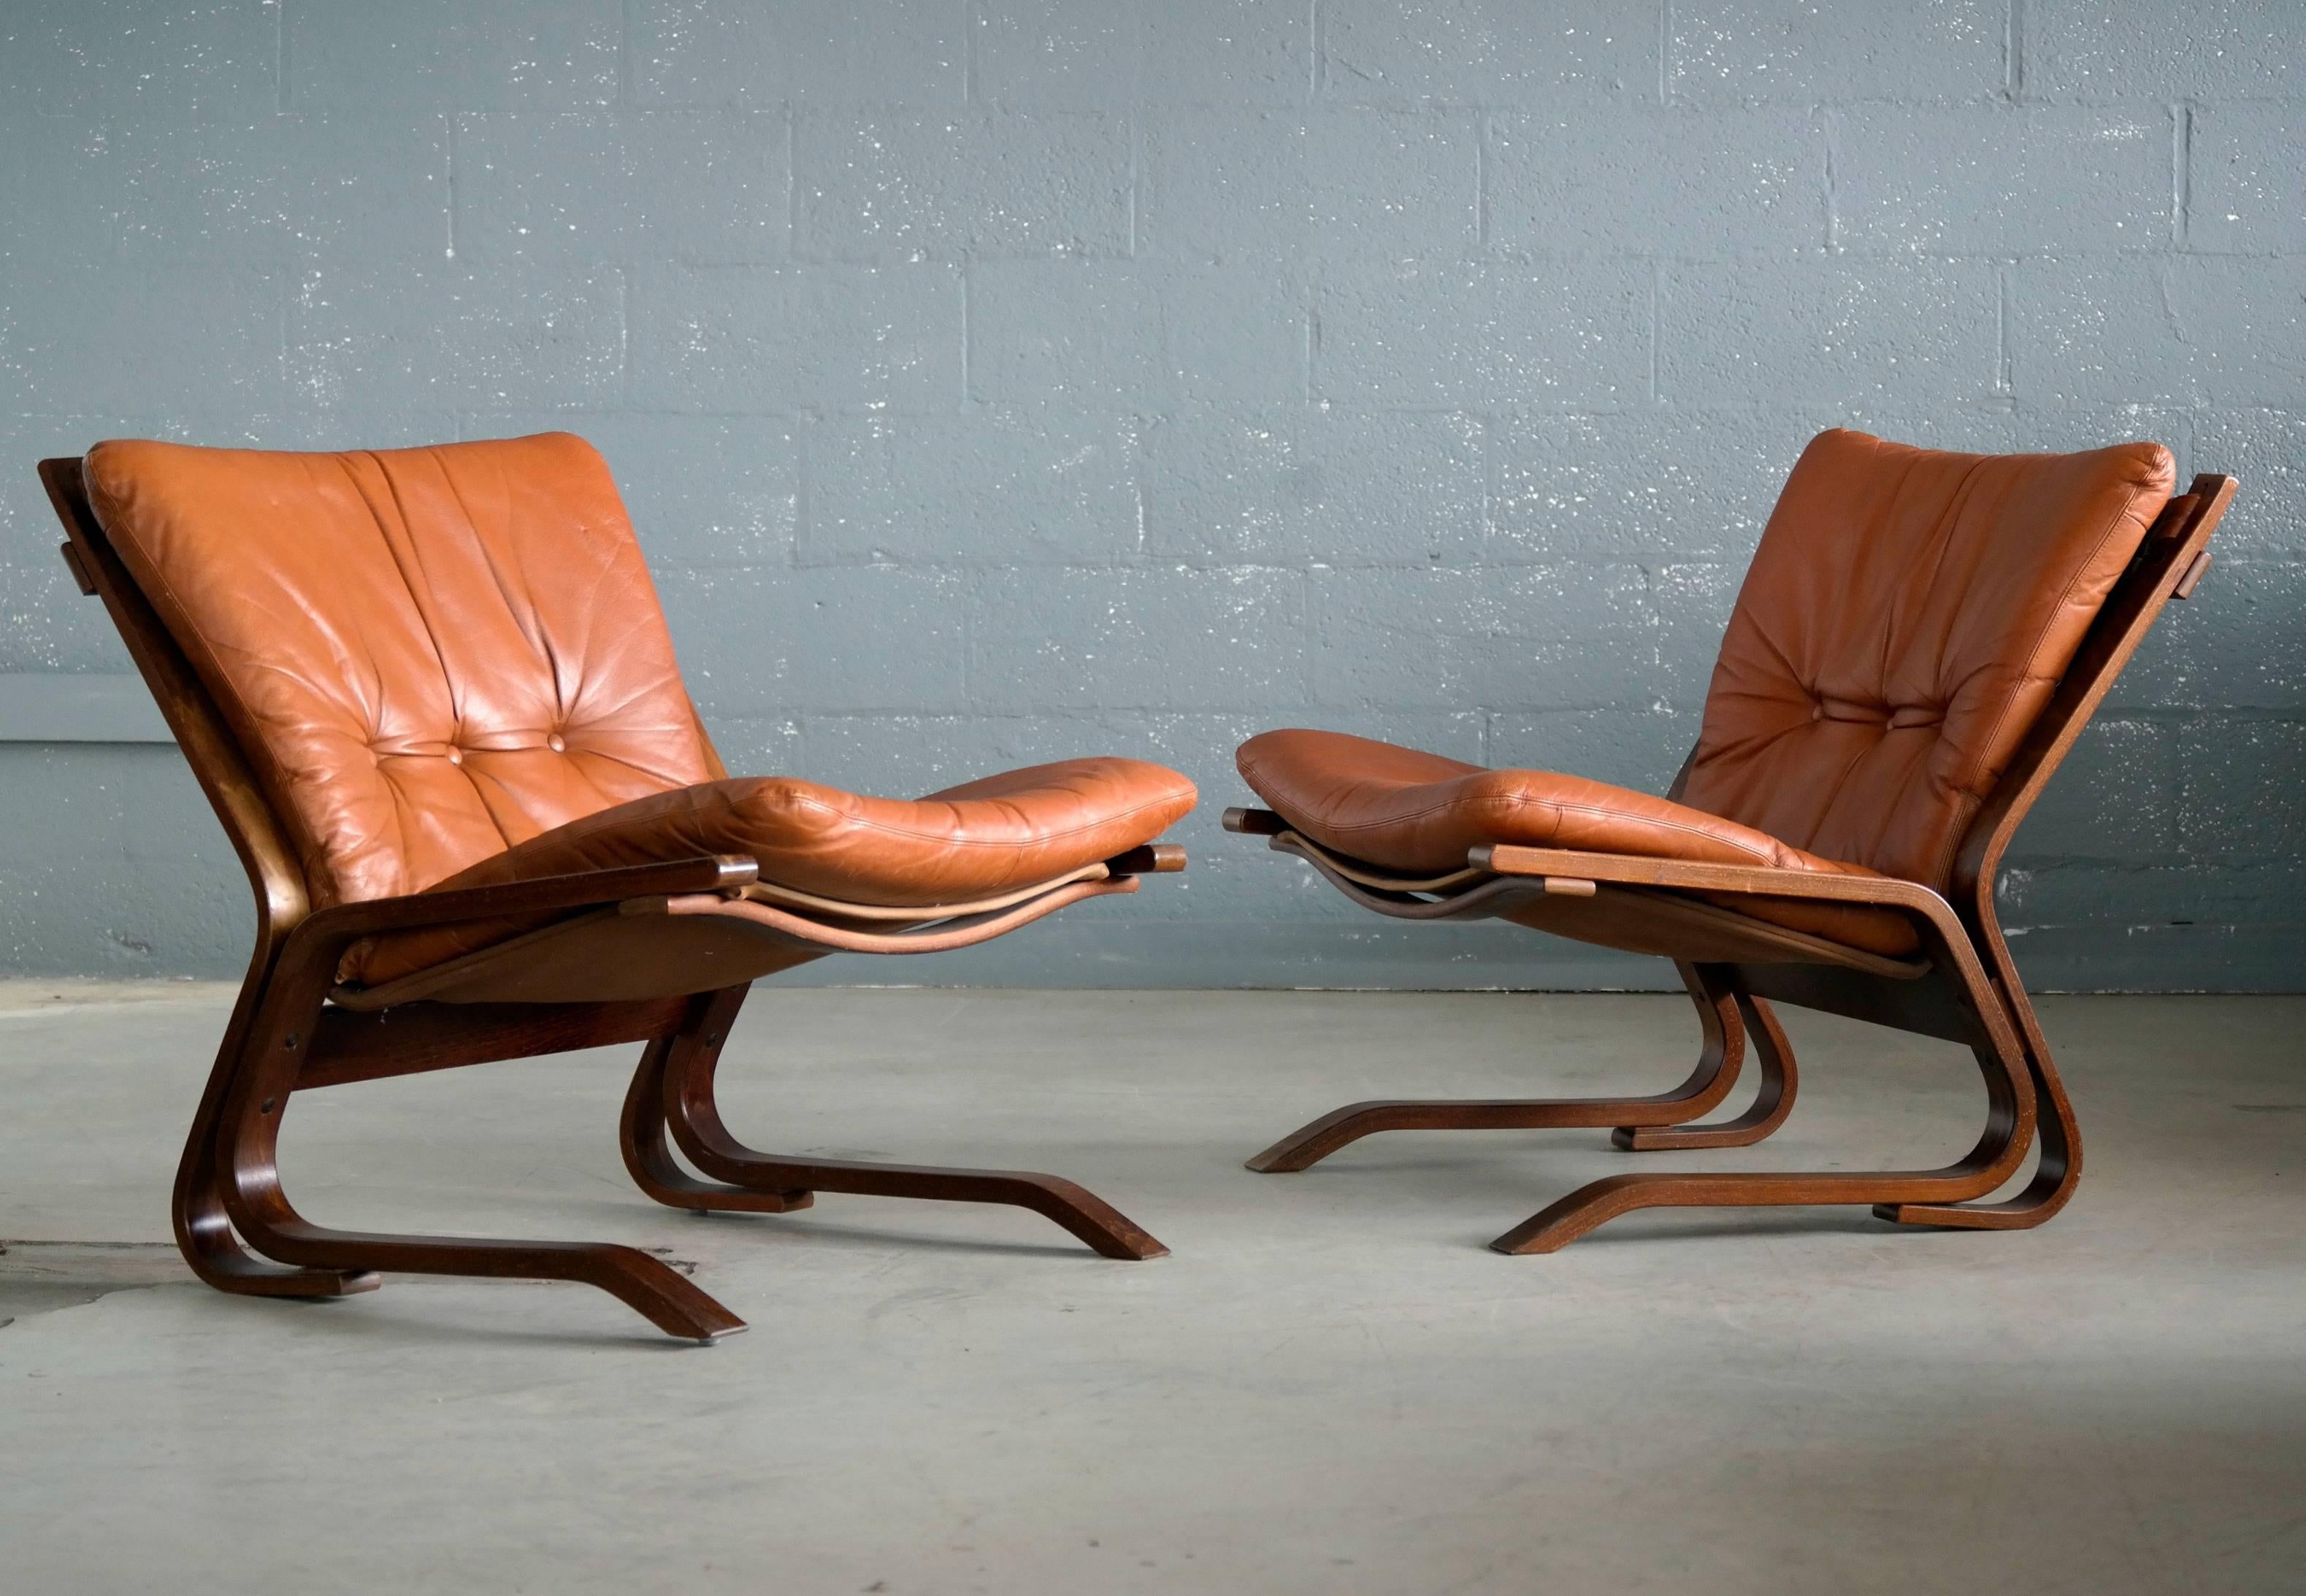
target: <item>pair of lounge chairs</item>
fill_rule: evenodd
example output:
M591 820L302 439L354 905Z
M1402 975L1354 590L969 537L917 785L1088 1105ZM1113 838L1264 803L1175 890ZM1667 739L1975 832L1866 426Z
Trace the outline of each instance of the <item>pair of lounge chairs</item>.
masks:
M372 1289L381 1270L578 1279L613 1293L672 1336L710 1341L743 1322L676 1270L630 1247L344 1232L304 1220L282 1190L274 1149L292 1095L319 1087L612 1043L645 1043L619 1125L627 1167L646 1195L679 1209L790 1212L824 1191L1015 1204L1041 1212L1109 1258L1150 1259L1166 1249L1080 1186L1047 1175L779 1156L739 1144L715 1107L716 1062L752 981L834 952L904 953L965 947L1185 864L1162 835L1198 798L1176 772L1127 758L1084 758L998 775L905 803L780 778L731 778L687 691L640 552L602 460L579 439L560 434L420 449L313 456L117 441L40 465L80 585L105 603L247 868L258 908L254 952L182 1158L173 1200L178 1243L199 1276L226 1292L319 1298ZM2174 498L2172 457L2148 443L2062 457L1939 454L1835 431L1808 447L1768 526L1726 635L1697 745L1666 799L1549 772L1495 771L1332 732L1275 730L1243 745L1238 764L1263 807L1229 811L1228 829L1267 837L1370 910L1414 921L1489 917L1676 961L1704 1035L1695 1072L1667 1095L1584 1102L1359 1103L1317 1120L1251 1162L1258 1171L1299 1170L1369 1132L1397 1127L1603 1127L1627 1149L1748 1145L1772 1133L1794 1105L1796 1070L1772 999L1968 1043L1986 1076L1989 1115L1977 1148L1945 1170L1826 1174L1629 1174L1592 1183L1498 1240L1503 1251L1549 1251L1621 1212L1659 1205L1863 1203L1901 1224L2009 1228L2041 1223L2070 1199L2081 1164L2072 1114L1994 917L1994 878L2011 834L2167 599L2191 593L2234 482L2208 474ZM1753 1108L1723 1123L1696 1123L1730 1092L1750 1043L1762 1080ZM2015 1199L1981 1205L2037 1140L2038 1173Z

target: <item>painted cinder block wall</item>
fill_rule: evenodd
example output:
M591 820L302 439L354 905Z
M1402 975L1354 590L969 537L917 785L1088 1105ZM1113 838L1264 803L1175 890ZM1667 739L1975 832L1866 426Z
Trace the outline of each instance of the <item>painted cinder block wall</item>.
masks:
M696 691L734 764L910 794L1002 765L1106 749L1170 760L1203 783L1190 875L950 960L817 965L824 979L1432 986L1653 984L1670 972L1490 926L1401 929L1349 914L1298 868L1217 831L1238 738L1277 723L1351 728L1493 764L1549 764L1661 790L1691 740L1719 631L1780 478L1810 433L1842 422L1941 447L2058 449L2143 435L2245 482L2211 580L2151 643L2022 837L2004 909L2028 977L2041 986L2246 988L2306 985L2306 18L2293 0L2224 4L2147 0L15 0L0 32L0 968L116 975L230 972L244 954L245 889L173 748L154 739L119 644L65 579L31 463L117 433L285 447L390 445L568 427L599 443L621 477Z

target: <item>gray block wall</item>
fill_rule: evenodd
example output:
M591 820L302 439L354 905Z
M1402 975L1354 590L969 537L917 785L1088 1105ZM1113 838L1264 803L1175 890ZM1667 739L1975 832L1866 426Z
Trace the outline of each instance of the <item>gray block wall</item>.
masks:
M66 582L31 463L121 433L294 448L390 445L567 427L595 440L619 473L698 696L735 764L906 794L1021 762L1110 750L1172 761L1203 784L1191 873L962 956L814 966L825 980L1412 986L1653 985L1670 971L1494 926L1401 929L1347 911L1300 869L1217 829L1238 738L1279 723L1347 728L1490 764L1555 766L1661 790L1691 740L1721 627L1781 474L1815 430L1846 423L1946 448L2067 448L2144 435L2245 484L2199 599L2173 611L2021 837L2005 906L2028 977L2045 986L2298 988L2306 970L2306 18L2294 1L1916 0L13 0L0 27L0 969L123 975L232 971L249 916L235 866L97 608Z

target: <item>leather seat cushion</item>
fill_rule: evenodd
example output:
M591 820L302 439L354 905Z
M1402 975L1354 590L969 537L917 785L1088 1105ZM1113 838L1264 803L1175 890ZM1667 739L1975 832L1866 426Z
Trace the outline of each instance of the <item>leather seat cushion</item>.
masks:
M1246 782L1299 832L1326 849L1406 876L1431 876L1465 866L1469 849L1486 844L1506 844L1868 876L1875 872L1796 849L1763 832L1678 803L1576 776L1533 770L1497 770L1343 733L1294 729L1266 732L1241 745L1236 764ZM1913 952L1917 939L1907 917L1886 909L1724 894L1716 900L1749 915L1894 958Z
M693 784L610 807L540 834L447 878L431 890L445 891L709 855L745 855L758 860L762 879L842 901L887 906L925 906L967 900L1044 882L1153 841L1194 807L1194 784L1174 770L1131 759L1096 756L1027 768L963 784L911 801L868 797L790 778L740 778ZM397 934L352 949L341 972L346 978L375 986L500 940L537 922L499 921Z

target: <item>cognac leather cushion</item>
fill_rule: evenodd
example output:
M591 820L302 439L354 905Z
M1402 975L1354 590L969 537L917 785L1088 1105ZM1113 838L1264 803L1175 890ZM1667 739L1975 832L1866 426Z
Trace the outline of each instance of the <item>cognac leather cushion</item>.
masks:
M649 576L605 463L582 439L551 435L395 451L300 454L200 448L146 441L100 443L86 459L91 501L116 550L218 701L300 852L314 901L324 904L713 853L754 855L767 879L856 902L922 904L974 897L1047 879L1149 841L1193 806L1194 788L1174 772L1128 760L1089 759L996 776L908 804L780 779L726 780L688 698ZM520 925L495 922L366 944L348 956L345 975L374 982L514 933Z
M115 547L219 704L286 824L319 904L414 892L518 842L602 808L714 776L647 571L605 464L581 439L551 435L389 451L321 455L201 448L145 441L102 442L85 461L91 501Z
M1686 805L1739 822L1811 852L1944 889L1963 833L2050 697L2097 613L2171 494L2175 467L2166 448L2143 441L2068 456L1980 456L1917 449L1843 430L1815 438L1791 473L1744 583L1712 679L1698 747L1681 796Z
M1743 585L1712 681L1697 748L1678 804L1549 772L1496 772L1335 734L1285 730L1253 739L1240 750L1242 773L1269 805L1316 841L1380 866L1421 875L1455 867L1477 842L1517 842L1697 860L1877 873L1944 889L1963 833L2055 688L2092 620L2171 493L2175 468L2167 449L2141 442L2068 456L1977 456L1914 448L1835 430L1812 441L1789 477ZM1889 911L1724 898L1746 911L1889 953L1913 945L1903 918Z
M902 906L960 902L1047 881L1150 841L1193 807L1194 785L1172 770L1139 761L1106 757L1080 759L1011 772L908 801L864 797L790 778L740 778L682 788L598 812L500 853L439 884L443 891L712 854L740 854L756 858L764 880L851 902ZM476 926L428 929L377 940L356 950L346 974L373 986L498 940L506 933L500 922Z
M1410 876L1435 875L1464 867L1472 847L1500 843L1738 865L1867 875L1873 872L1796 849L1759 831L1674 802L1584 778L1532 770L1496 770L1341 733L1284 729L1262 734L1240 747L1236 764L1250 786L1302 834L1328 849ZM1903 915L1873 907L1738 898L1722 900L1747 913L1895 957L1916 947L1916 935Z

